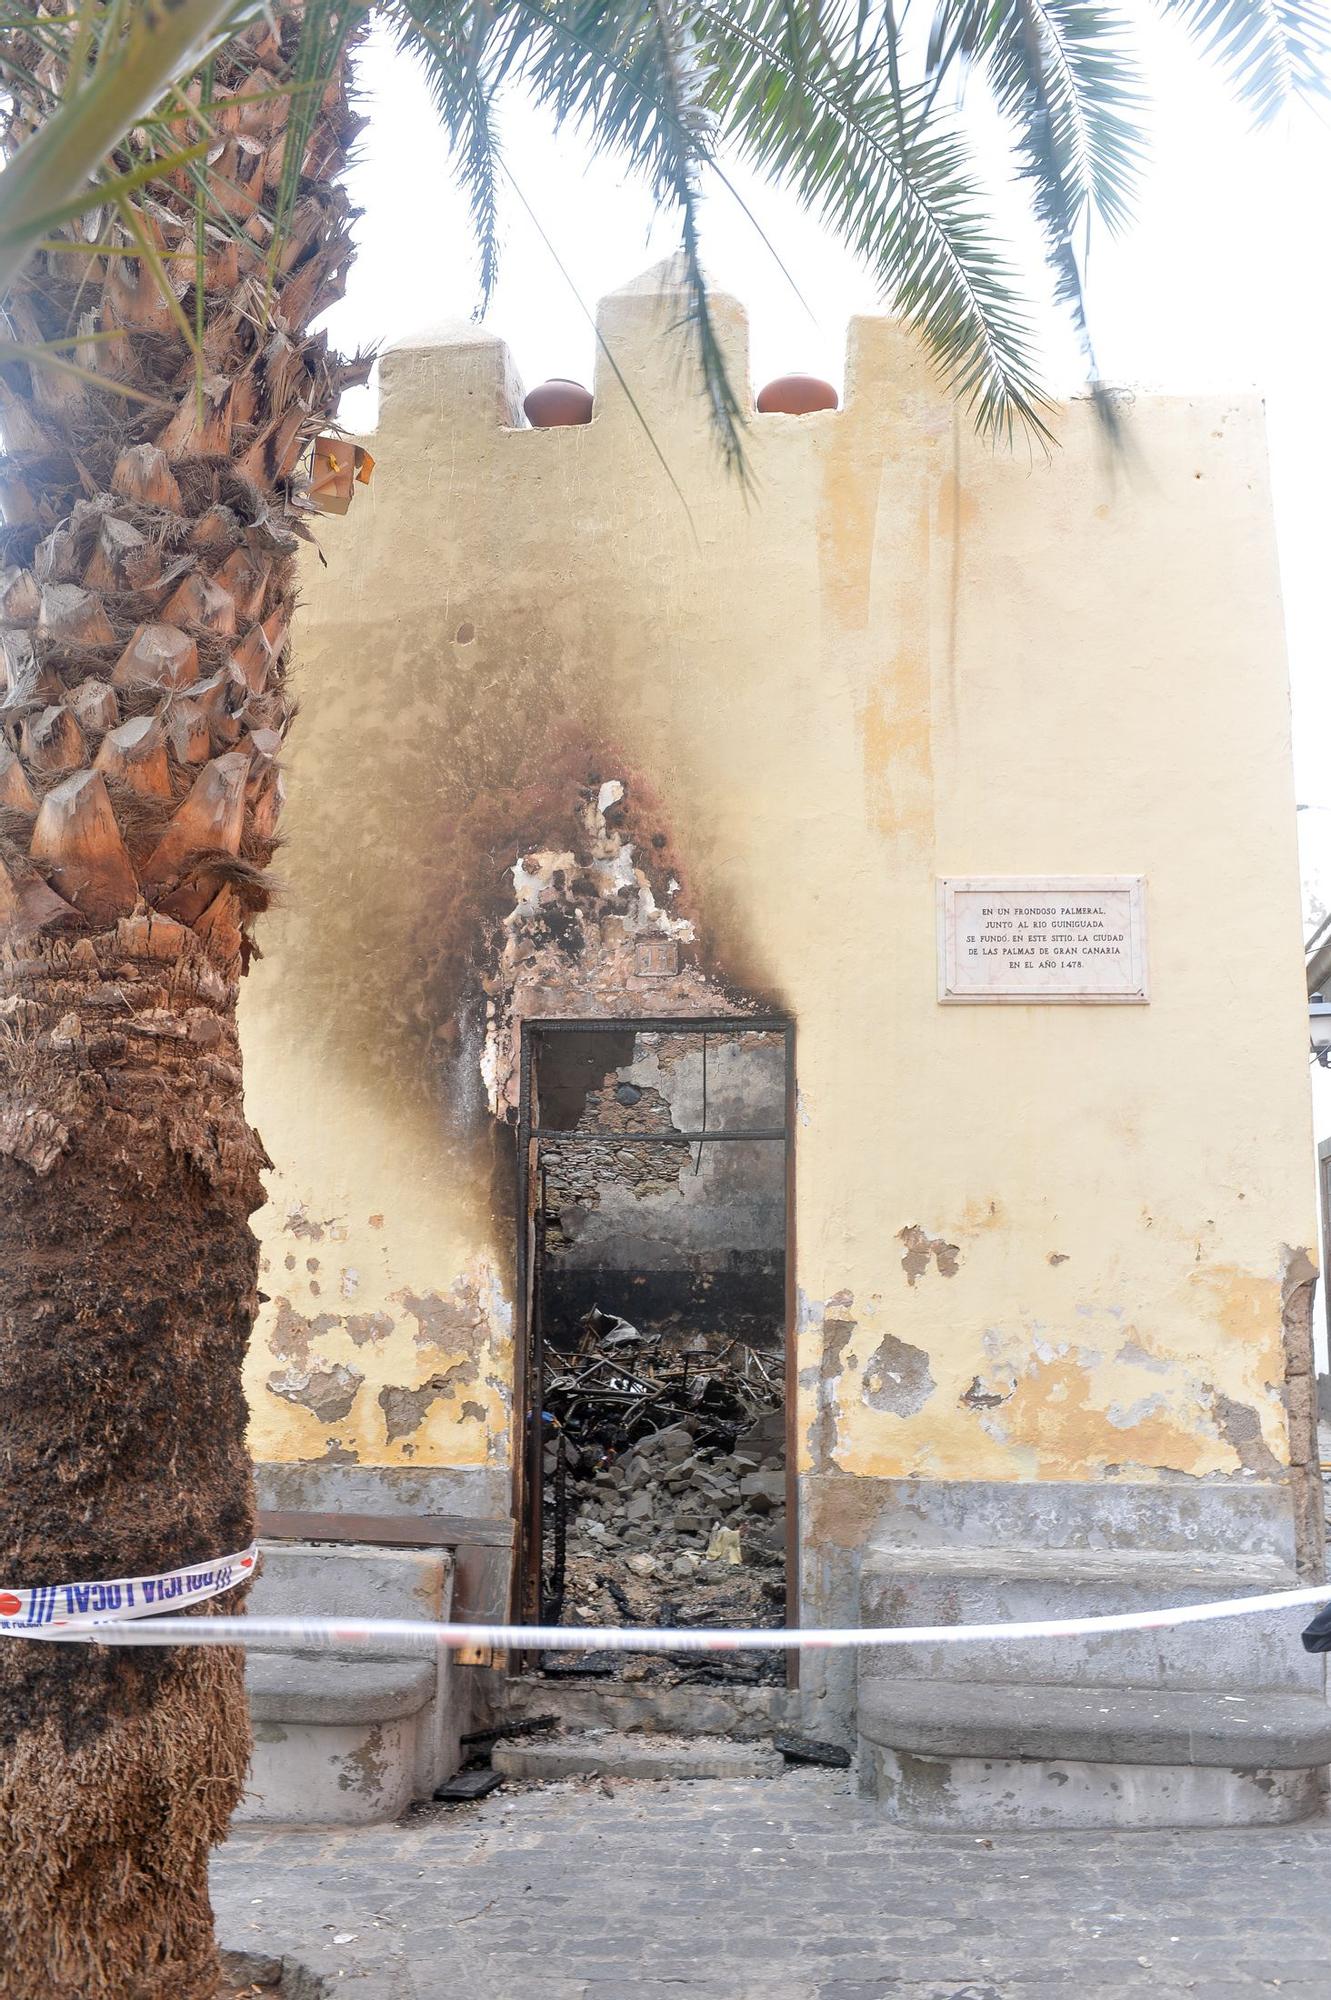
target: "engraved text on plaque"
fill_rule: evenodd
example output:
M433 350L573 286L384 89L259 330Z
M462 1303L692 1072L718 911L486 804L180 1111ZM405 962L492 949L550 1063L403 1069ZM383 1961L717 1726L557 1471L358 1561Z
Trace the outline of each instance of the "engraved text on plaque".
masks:
M939 884L939 998L949 1002L1142 1003L1147 999L1143 877L973 877L941 877Z

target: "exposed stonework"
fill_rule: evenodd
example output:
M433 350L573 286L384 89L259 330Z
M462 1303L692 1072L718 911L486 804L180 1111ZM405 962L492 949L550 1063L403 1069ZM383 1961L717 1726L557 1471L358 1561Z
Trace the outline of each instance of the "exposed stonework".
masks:
M642 1310L668 1310L666 1292L687 1312L704 1305L703 1289L731 1292L751 1277L766 1295L763 1306L778 1327L785 1317L781 1275L786 1233L786 1153L780 1138L740 1146L694 1144L683 1135L701 1130L781 1132L785 1124L786 1053L784 1033L737 1025L705 1034L650 1029L542 1039L535 1066L542 1124L569 1130L568 1139L548 1138L541 1142L546 1262L568 1282L613 1273L627 1258L638 1278L653 1274L638 1290ZM733 1303L757 1306L757 1297Z
M704 972L694 922L673 908L680 894L679 878L661 869L659 851L632 826L628 787L618 778L585 787L576 816L577 849L537 848L521 855L511 868L515 901L502 922L495 966L482 979L487 998L482 1068L491 1113L513 1122L518 1114L520 1025L525 1017L617 1017L754 1012L753 1004L737 998Z
M1315 1378L1311 1318L1317 1275L1316 1262L1306 1249L1285 1246L1282 1253L1281 1298L1285 1375L1284 1396L1289 1432L1290 1477L1295 1506L1297 1546L1301 1570L1318 1581L1325 1572L1325 1534L1318 1434L1317 1387Z
M542 1151L548 1206L557 1229L560 1210L599 1207L606 1186L622 1187L639 1200L679 1190L681 1175L689 1170L692 1155L677 1142L658 1146L637 1143L618 1147L612 1142L567 1144L547 1140ZM607 1077L606 1086L589 1092L575 1132L607 1128L628 1133L659 1132L669 1134L676 1130L669 1103L658 1090L624 1086L635 1094L626 1100L616 1095L612 1077Z

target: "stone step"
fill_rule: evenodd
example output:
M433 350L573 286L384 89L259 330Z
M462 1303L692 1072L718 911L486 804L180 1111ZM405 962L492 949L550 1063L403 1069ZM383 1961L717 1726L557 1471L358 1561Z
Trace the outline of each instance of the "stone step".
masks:
M488 1719L494 1723L554 1714L569 1732L594 1729L684 1737L718 1736L736 1740L769 1739L776 1728L799 1725L798 1696L784 1687L732 1685L665 1686L647 1683L564 1680L535 1674L514 1676L496 1683L489 1695Z
M413 1799L427 1798L441 1778L456 1768L458 1720L451 1659L293 1652L248 1655L244 1672L255 1737L248 1782L237 1818L291 1825L360 1824L396 1819ZM263 1566L248 1601L251 1614L448 1619L455 1575L451 1555L442 1549L412 1550L361 1545L264 1541Z
M878 1800L889 1818L920 1829L975 1832L996 1829L1241 1826L1285 1823L1320 1810L1325 1765L1331 1758L1331 1708L1317 1695L1256 1692L1245 1698L1210 1691L1034 1685L943 1684L902 1679L861 1685L859 1703L860 1791Z
M1306 1769L1331 1762L1331 1706L1320 1696L1255 1691L1247 1697L1210 1691L1149 1688L930 1683L903 1679L873 1683L860 1693L859 1728L863 1737L923 1755L1073 1760L1117 1764L1184 1764L1257 1769Z
M1120 1613L1291 1590L1301 1579L1275 1559L1151 1551L879 1549L866 1553L861 1578L860 1623L865 1627L995 1624ZM1309 1615L1303 1606L1203 1623L1050 1639L995 1638L980 1642L866 1649L858 1658L859 1685L882 1680L963 1681L1185 1688L1320 1694L1324 1683L1322 1663L1303 1651L1298 1636Z
M591 1729L540 1738L501 1739L492 1746L491 1767L509 1777L550 1782L584 1774L617 1779L681 1780L770 1778L779 1775L786 1766L781 1754L769 1745L737 1743L718 1736L674 1737Z

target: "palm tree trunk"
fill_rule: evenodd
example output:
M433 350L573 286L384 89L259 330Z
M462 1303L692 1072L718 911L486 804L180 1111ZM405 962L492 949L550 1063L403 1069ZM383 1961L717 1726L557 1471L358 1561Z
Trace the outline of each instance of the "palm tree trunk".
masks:
M301 454L364 364L343 365L307 327L340 292L353 212L336 181L357 128L340 74L321 96L289 231L271 270L270 225L291 98L264 96L289 62L300 11L289 4L217 60L207 117L214 130L204 268L202 394L187 339L141 256L38 253L6 300L11 334L23 342L111 332L79 349L80 364L158 401L133 401L45 365L0 365L4 526L0 562L0 1252L0 1576L17 1584L106 1579L199 1563L244 1547L253 1521L241 1364L256 1307L256 1244L247 1218L263 1202L261 1143L245 1123L234 1007L282 802L277 756L291 710L284 675L299 513L289 485ZM0 1638L0 1987L4 2000L208 2000L218 1984L205 1866L240 1794L250 1743L238 1652L130 1652ZM146 189L142 223L192 325L197 219L189 181ZM40 83L59 95L60 66L33 44ZM133 247L113 218L98 240ZM13 129L41 121L34 97Z

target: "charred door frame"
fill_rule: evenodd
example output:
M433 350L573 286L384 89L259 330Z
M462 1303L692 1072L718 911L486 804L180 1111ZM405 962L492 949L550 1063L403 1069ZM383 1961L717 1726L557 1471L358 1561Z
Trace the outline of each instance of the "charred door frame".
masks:
M537 1037L565 1033L780 1033L785 1045L784 1126L738 1133L706 1131L675 1135L687 1141L781 1140L785 1148L784 1287L785 1291L784 1378L786 1441L786 1613L789 1626L799 1624L799 1532L796 1417L797 1377L795 1289L795 1027L786 1017L762 1015L689 1015L662 1017L531 1018L521 1021L519 1119L517 1129L517 1222L513 1496L516 1529L510 1599L512 1620L519 1625L541 1622L541 1546L543 1357L537 1337L541 1315L533 1309L532 1286L539 1274L539 1260L531 1257L532 1201L538 1190L541 1139L568 1139L571 1134L542 1128L534 1086ZM797 1686L799 1654L788 1656L787 1684ZM516 1671L533 1662L519 1657L511 1661Z

